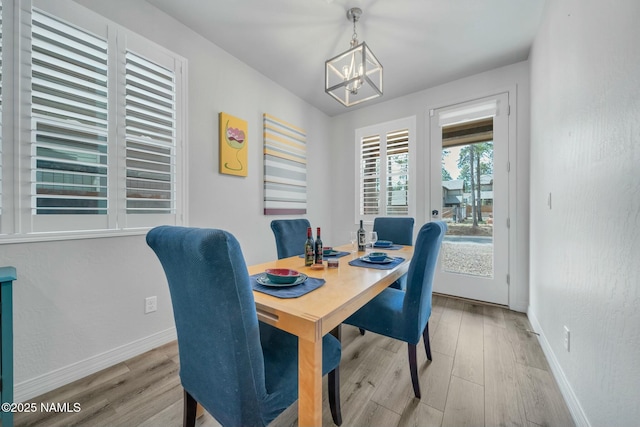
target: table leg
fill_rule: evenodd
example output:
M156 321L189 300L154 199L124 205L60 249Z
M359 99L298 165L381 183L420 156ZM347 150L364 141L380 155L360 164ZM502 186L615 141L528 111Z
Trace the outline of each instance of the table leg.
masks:
M299 410L299 418L298 423L300 427L318 427L322 425L322 341L321 337L318 341L308 341L299 337L299 400L298 404Z

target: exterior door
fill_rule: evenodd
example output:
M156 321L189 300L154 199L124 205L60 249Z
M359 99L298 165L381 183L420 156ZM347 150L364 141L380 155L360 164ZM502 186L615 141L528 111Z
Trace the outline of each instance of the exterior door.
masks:
M508 93L498 95L435 109L430 112L431 172L430 208L432 220L442 219L447 223L448 229L444 239L436 271L434 292L500 304L508 305L508 276L509 272L508 181L508 116L509 112Z

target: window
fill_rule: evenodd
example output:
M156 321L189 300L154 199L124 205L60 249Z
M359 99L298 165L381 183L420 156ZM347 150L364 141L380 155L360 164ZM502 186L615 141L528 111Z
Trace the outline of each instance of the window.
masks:
M361 218L371 223L376 216L415 216L414 204L415 182L414 176L413 157L410 153L414 153L415 118L408 118L356 130L356 157L358 164L356 168L356 187L359 191L356 222Z
M18 178L12 188L2 194L2 206L21 219L11 227L3 227L4 238L44 232L82 232L88 235L107 230L126 230L181 223L183 175L183 117L185 90L183 68L187 65L184 59L138 36L71 2L62 4L35 1L49 10L39 9L20 3L23 14L31 17L31 25L20 23L19 43L14 43L26 60L20 64L21 70L14 79L20 88L19 140L10 153L3 152L4 159L11 154L16 171L10 171Z

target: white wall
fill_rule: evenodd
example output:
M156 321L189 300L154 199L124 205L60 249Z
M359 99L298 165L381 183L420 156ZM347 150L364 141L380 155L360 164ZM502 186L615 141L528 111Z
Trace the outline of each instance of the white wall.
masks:
M269 225L273 218L262 215L262 114L266 112L305 129L308 135L308 217L313 224L331 229L330 202L325 165L330 164L330 151L326 149L329 125L328 117L147 3L139 0L84 0L77 2L188 59L188 134L189 225L222 228L232 232L239 239L248 264L262 262L276 257L275 241ZM143 235L134 236L0 245L2 265L15 265L18 275L14 292L16 400L26 399L173 339L173 320L165 277L155 256L146 245ZM218 114L221 110L248 121L249 176L244 178L218 174ZM144 297L158 295L158 312L143 315ZM67 0L57 0L51 8L82 7Z
M640 25L640 1L620 0L612 3L574 0L547 1L547 9L530 58L532 115L531 128L531 293L530 318L538 325L542 343L579 425L606 426L636 426L640 417L640 268L640 119ZM563 348L563 325L571 330L570 353ZM551 209L546 205L549 192L553 195Z
M515 64L444 84L430 89L334 117L331 123L331 138L334 155L331 174L333 188L341 190L334 192L334 206L332 222L337 236L347 236L349 230L356 230L354 201L357 195L355 186L350 184L354 181L355 149L355 129L404 117L416 116L418 182L415 187L418 203L416 217L416 229L430 220L429 191L430 187L429 110L503 92L509 91L513 118L510 122L510 135L516 137L510 155L512 170L510 179L515 187L515 196L510 202L510 212L512 227L512 236L510 240L512 256L509 304L513 310L525 311L528 305L528 228L529 122L529 78L528 61Z

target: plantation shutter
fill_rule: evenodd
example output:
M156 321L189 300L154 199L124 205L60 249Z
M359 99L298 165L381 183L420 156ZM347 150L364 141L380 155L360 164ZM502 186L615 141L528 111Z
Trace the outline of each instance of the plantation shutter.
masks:
M107 42L102 39L34 10L32 16L32 180L32 215L106 215L108 207L108 148L107 141L108 123L107 96Z
M148 228L163 224L183 224L185 202L185 189L183 147L186 143L185 118L187 60L169 50L71 2L52 2L44 0L14 4L16 18L14 34L2 33L13 20L2 20L2 13L14 14L14 7L0 6L0 119L3 110L13 118L11 129L5 127L5 145L0 137L0 214L0 234L29 235L29 239L40 239L40 233L47 233L44 239L108 236L116 233L139 234ZM3 76L1 54L10 55L20 62L19 67ZM4 76L4 95L11 94L11 104L2 101ZM7 135L13 136L8 145Z
M361 162L360 173L360 215L378 215L380 211L380 175L381 171L380 164L380 135L362 137L360 151Z
M361 138L360 149L360 215L369 220L381 215L392 216L409 215L409 129L393 130L386 133L370 134Z
M158 65L127 50L126 58L126 214L175 214L175 162L176 122L175 77L174 72Z
M397 216L408 215L409 160L409 133L407 129L397 131L389 132L386 137L386 164L387 168L386 172L386 215L391 216Z

